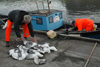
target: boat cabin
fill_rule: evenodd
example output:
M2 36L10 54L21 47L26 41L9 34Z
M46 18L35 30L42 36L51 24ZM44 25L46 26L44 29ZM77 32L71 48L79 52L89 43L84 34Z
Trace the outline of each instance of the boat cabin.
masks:
M49 10L51 11L45 10L38 10L30 12L30 14L32 18L31 22L34 30L48 30L46 31L50 30L54 30L62 26L63 24L63 12L58 10Z

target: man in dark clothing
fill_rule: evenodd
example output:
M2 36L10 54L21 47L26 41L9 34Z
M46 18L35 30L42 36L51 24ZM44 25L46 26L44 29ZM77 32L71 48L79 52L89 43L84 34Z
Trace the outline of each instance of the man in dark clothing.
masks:
M34 36L33 29L31 23L31 18L28 13L22 10L14 10L12 11L8 14L7 27L5 32L5 36L6 46L9 47L10 46L9 43L10 39L10 35L12 27L13 22L14 24L14 26L15 32L18 38L21 38L19 39L23 41L23 37L22 39L19 28L20 24L23 28L23 35L26 40L28 36L29 38L29 31L32 37L33 37L32 41L36 42L36 40Z

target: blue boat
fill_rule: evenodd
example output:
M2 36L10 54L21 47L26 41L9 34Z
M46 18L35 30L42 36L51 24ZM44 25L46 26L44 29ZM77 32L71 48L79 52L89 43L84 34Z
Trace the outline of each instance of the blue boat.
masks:
M38 12L38 10L31 12L30 13L30 14L32 18L31 22L34 30L48 30L46 31L50 30L54 30L62 26L63 24L63 19L64 21L63 16L63 12L58 10L53 10L53 9L49 11L47 10L39 10Z
M38 4L36 1L37 10L30 12L30 14L32 18L31 22L34 30L45 30L46 31L58 29L59 27L63 26L63 19L64 21L63 16L63 12L59 10L51 9L50 8L49 3L50 5L51 1L47 0L48 8L49 9L45 9L44 7L44 3L42 0L42 5L40 6L43 6L43 9L39 10L38 5Z

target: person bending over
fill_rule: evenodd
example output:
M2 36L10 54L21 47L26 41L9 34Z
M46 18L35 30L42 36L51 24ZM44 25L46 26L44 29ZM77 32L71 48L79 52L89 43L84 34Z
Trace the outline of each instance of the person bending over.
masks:
M82 31L84 29L86 31L93 31L93 27L94 23L93 20L85 18L80 18L82 19L74 19L76 20L72 21L72 24L73 26L78 28L78 31Z
M27 39L27 37L29 37L29 31L32 37L32 41L36 42L36 38L35 39L34 32L33 32L32 24L31 24L31 18L28 12L22 10L14 10L12 11L8 14L7 27L6 27L6 31L5 31L5 41L6 41L6 47L9 47L10 46L9 41L10 41L10 34L12 29L12 25L14 24L14 30L15 30L15 32L18 38L20 38L20 40L22 40L23 42L24 38ZM23 37L21 36L20 29L19 29L20 25L22 26L23 29ZM25 37L23 38L23 37Z

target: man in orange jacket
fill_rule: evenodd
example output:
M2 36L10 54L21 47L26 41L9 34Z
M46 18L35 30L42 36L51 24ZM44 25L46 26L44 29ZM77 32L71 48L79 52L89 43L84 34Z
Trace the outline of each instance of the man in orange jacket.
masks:
M85 29L85 31L93 31L93 24L94 24L93 20L85 18L80 18L82 19L77 19L71 23L75 25L74 26L78 28L78 31L83 31L81 30Z
M15 32L18 38L21 38L19 39L23 41L24 39L23 38L24 37L26 40L28 36L29 38L29 31L31 35L33 41L36 42L36 37L35 39L34 34L31 22L31 18L29 14L28 13L28 12L21 10L14 10L12 11L8 14L8 16L7 25L5 33L5 38L7 48L8 47L11 45L9 43L10 39L10 35L12 27L12 24L14 24L14 26ZM20 27L20 25L23 27L23 37L21 35L19 27Z

